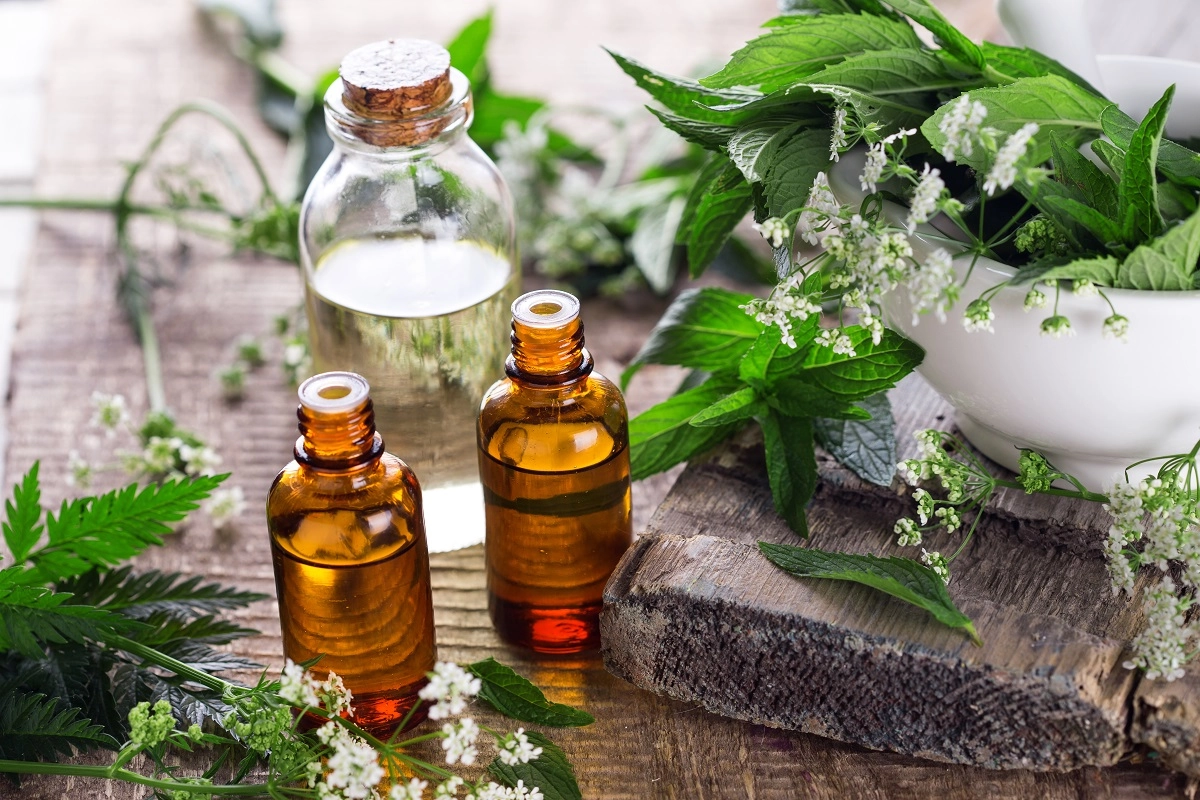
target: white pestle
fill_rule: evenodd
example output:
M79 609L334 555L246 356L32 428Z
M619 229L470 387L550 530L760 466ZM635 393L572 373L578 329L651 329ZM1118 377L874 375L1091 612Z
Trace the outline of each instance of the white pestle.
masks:
M997 10L1004 28L1017 45L1034 49L1058 61L1103 93L1104 87L1087 23L1086 8L1087 0L997 0Z

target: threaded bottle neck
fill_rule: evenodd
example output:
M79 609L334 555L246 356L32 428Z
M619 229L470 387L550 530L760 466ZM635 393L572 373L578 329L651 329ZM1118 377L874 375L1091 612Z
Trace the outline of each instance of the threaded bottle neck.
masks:
M584 346L583 326L579 316L580 303L573 295L558 290L539 290L524 294L512 304L512 353L506 363L506 372L511 377L534 383L555 384L572 380L590 374L593 361Z
M300 434L295 446L295 457L298 462L315 468L348 469L365 464L378 458L383 452L383 438L376 432L373 407L369 394L369 384L362 376L349 372L328 372L310 378L302 383L298 390L299 404L297 411Z

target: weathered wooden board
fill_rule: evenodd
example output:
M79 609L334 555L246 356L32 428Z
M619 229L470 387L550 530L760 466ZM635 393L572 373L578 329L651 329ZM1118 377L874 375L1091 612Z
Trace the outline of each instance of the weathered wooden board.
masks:
M1194 770L1196 695L1188 681L1143 689L1130 741L1136 674L1123 668L1129 642L1143 622L1136 603L1112 597L1099 546L1106 523L1095 505L1006 493L954 565L952 595L974 621L985 643L979 648L922 612L864 587L838 582L797 580L777 569L756 551L755 541L799 543L773 510L758 440L749 433L685 471L608 586L603 623L605 666L643 688L702 704L716 713L815 733L873 748L986 767L1061 770L1116 763L1135 741L1149 744L1182 769ZM902 486L871 487L825 458L822 482L809 513L814 545L834 551L913 554L892 544L892 523L912 511ZM900 431L948 426L950 411L923 381L913 377L892 393ZM942 535L926 546L952 552L954 538Z

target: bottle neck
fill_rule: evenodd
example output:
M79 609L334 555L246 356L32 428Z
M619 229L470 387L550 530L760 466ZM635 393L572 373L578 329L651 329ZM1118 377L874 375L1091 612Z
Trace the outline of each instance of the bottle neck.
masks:
M562 313L563 306L557 296L571 297L560 292L531 292L515 302L511 337L512 351L506 362L506 372L510 377L530 383L546 385L556 385L576 380L592 372L592 359L585 347L583 324L578 315L578 302L571 298L575 309L573 313Z
M328 384L332 376L342 376L348 373L327 373L310 379L300 386L300 403L297 410L300 434L295 445L295 458L301 464L318 469L345 470L356 468L376 461L384 451L382 436L376 432L373 404L365 390L366 382L356 376L364 388L361 397L350 398L349 403L331 403L312 400L328 389L319 385L322 378Z
M420 155L433 148L445 147L461 139L473 118L473 106L469 82L459 71L452 69L450 73L451 93L445 101L436 106L397 116L380 117L366 116L349 108L344 101L342 80L334 81L327 91L324 99L327 130L335 144L345 150L378 156L412 157Z

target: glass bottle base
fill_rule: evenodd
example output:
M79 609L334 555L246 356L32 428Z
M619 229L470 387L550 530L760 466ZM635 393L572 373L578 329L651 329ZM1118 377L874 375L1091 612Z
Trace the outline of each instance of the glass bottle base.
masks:
M563 608L550 608L514 602L489 594L489 611L494 627L501 638L507 642L528 648L539 653L567 655L600 648L599 614L602 606L601 602Z

